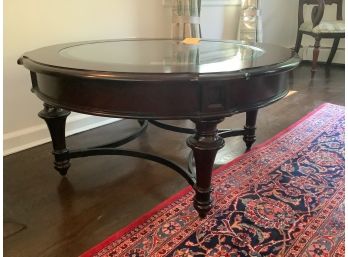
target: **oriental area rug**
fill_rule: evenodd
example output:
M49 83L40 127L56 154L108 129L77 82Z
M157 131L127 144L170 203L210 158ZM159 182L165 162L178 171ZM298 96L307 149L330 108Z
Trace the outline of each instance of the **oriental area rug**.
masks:
M143 257L147 256L160 257L164 256L177 257L231 257L296 256L315 257L344 256L344 107L328 104L323 104L296 123L269 140L215 171L213 181L214 207L205 219L200 219L192 205L193 190L188 187L164 202L132 224L118 232L82 255L82 257Z

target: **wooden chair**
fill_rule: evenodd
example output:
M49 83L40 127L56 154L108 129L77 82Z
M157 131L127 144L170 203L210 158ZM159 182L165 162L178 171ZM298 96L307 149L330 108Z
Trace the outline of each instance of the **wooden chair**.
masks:
M334 40L332 48L326 64L328 65L331 64L336 52L340 39L345 37L345 26L344 22L342 18L342 0L299 0L298 19L298 30L296 43L295 47L295 51L298 52L300 48L303 34L309 35L314 37L315 41L313 53L312 72L312 76L316 70L318 59L319 54L320 42L322 38L333 38ZM337 4L336 20L330 21L324 21L322 20L324 13L325 5L331 5L333 4ZM311 17L311 21L307 22L304 21L303 8L305 4L315 5L312 10Z

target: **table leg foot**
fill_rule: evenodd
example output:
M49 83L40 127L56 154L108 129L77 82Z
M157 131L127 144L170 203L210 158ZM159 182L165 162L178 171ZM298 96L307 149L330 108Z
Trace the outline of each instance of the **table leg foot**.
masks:
M44 109L38 113L40 118L44 119L48 127L51 136L53 148L53 154L55 158L54 165L55 169L63 176L66 175L70 165L69 151L66 147L65 134L65 129L66 119L70 112L62 109L54 107L45 103L44 105Z
M192 121L196 124L196 131L194 135L190 136L187 140L187 145L192 149L196 166L196 183L194 186L195 193L194 202L194 207L198 212L200 217L204 218L212 207L213 201L211 195L212 188L211 187L211 182L213 166L217 151L224 146L224 139L218 135L217 124L221 122L224 118L217 118L219 119L196 120Z
M258 110L254 110L246 112L246 125L244 126L245 132L243 139L246 145L246 150L248 151L256 140L255 132L256 130L256 122Z

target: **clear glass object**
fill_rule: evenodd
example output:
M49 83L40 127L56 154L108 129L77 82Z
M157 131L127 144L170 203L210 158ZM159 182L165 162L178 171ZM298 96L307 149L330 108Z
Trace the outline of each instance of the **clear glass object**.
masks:
M226 41L202 41L196 45L189 45L185 44L180 41L166 40L130 40L128 41L115 41L97 42L77 45L68 47L60 50L59 55L70 60L79 61L86 63L91 63L117 67L118 71L123 72L187 72L193 72L206 73L238 70L250 65L251 62L264 54L264 50L260 48L238 42Z

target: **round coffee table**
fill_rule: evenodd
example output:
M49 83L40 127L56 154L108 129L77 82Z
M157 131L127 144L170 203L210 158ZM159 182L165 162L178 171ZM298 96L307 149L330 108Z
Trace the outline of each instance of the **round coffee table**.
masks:
M64 176L70 166L70 159L101 154L128 155L159 162L172 168L184 177L195 190L194 206L201 217L205 217L212 207L211 186L211 177L214 160L217 152L224 144L223 137L243 135L248 149L255 140L255 127L257 110L284 97L288 91L288 72L299 65L300 60L295 52L275 45L249 43L234 41L202 40L197 44L186 44L180 40L164 39L129 39L70 43L49 46L26 53L17 61L31 71L32 90L44 103L44 108L39 114L47 123L52 138L55 160L55 168ZM70 111L101 116L137 119L141 126L139 132L120 142L86 149L67 150L65 139L65 121ZM184 169L172 162L154 155L116 148L140 134L146 127L148 120L157 126L188 133L193 133L187 140L187 144L192 150L196 167L195 171ZM247 116L245 128L237 131L218 131L217 126L224 118L240 112L246 112ZM175 120L178 119L191 119L196 126L194 131L169 126L156 120Z

